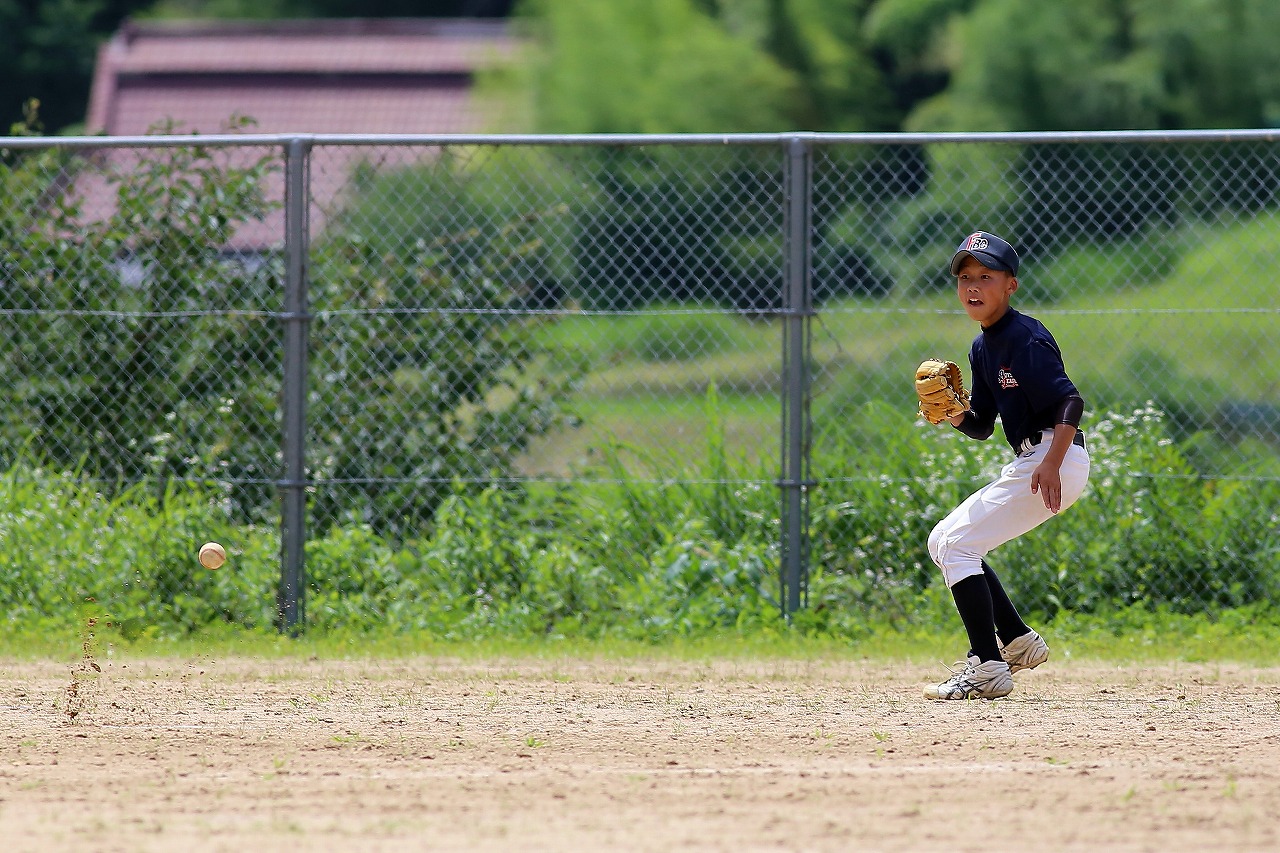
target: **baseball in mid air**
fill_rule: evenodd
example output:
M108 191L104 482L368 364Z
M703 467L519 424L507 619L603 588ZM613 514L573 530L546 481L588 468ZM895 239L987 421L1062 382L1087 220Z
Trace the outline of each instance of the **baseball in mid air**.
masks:
M221 544L214 542L207 542L200 547L199 552L199 562L206 568L212 570L217 569L225 563L226 559L226 552Z

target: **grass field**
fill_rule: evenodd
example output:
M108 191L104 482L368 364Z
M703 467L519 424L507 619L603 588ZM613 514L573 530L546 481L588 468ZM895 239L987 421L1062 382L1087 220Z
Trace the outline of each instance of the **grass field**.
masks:
M1056 657L1019 679L1014 695L995 702L931 703L920 698L920 686L946 673L918 640L896 654L871 644L865 648L724 642L664 650L554 644L417 647L256 639L143 649L97 644L87 654L9 656L0 670L4 739L0 819L14 851L222 851L290 848L313 851L512 850L1262 850L1280 845L1280 829L1270 813L1280 789L1275 760L1280 669L1274 665L1156 659L1160 643L1110 644L1110 658L1083 653L1093 640L1051 636Z

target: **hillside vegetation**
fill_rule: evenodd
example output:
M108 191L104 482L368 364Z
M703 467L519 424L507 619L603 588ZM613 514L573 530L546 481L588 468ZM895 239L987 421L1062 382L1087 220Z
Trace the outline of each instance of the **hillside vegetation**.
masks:
M1158 280L1132 286L1126 273L1129 254L1083 247L1065 252L1043 268L1027 265L1013 305L1046 321L1063 348L1069 371L1090 402L1090 419L1111 407L1133 407L1154 399L1209 430L1225 404L1268 404L1276 399L1280 377L1261 365L1280 363L1280 335L1275 334L1274 285L1267 274L1280 258L1280 216L1264 215L1251 222L1196 234L1198 241ZM592 368L574 406L584 423L536 443L523 464L532 473L561 473L609 440L652 450L697 445L705 430L707 388L717 389L717 417L726 431L729 448L751 459L775 460L779 449L781 331L777 323L745 318L719 309L685 306L635 316L566 318L542 329L543 343L583 353ZM850 299L826 303L818 312L813 339L816 417L819 437L858 406L881 399L902 411L914 411L914 395L906 379L923 356L937 352L962 362L976 329L948 291L927 295ZM1043 280L1051 280L1060 298L1045 305L1037 292ZM1111 282L1112 292L1099 292L1096 278ZM1060 280L1063 269L1074 273L1071 283ZM825 453L820 440L814 453Z

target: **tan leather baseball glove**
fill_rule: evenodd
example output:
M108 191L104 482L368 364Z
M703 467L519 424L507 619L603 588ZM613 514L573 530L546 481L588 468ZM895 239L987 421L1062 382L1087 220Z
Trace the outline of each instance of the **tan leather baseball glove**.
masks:
M923 361L917 369L915 376L915 387L919 401L919 413L931 423L936 424L967 411L969 407L969 395L963 384L963 379L959 366L954 362L931 358Z

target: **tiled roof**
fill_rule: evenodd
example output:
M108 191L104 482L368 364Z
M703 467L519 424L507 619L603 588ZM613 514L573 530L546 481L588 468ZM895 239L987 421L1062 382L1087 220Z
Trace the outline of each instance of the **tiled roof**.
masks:
M466 80L435 81L429 89L388 80L348 81L343 85L312 86L303 81L241 80L232 85L223 80L187 81L179 88L123 85L105 129L112 135L140 135L160 119L168 117L179 122L178 132L217 133L233 113L255 118L254 133L456 133L486 130L483 113L471 96Z
M119 136L142 136L164 121L174 122L174 133L219 133L235 115L253 118L252 133L442 134L493 131L482 105L471 95L473 72L510 58L518 45L501 21L382 19L196 23L129 23L100 49L87 120L88 132ZM370 149L338 146L317 152L312 194L319 210L341 194L351 165L370 155ZM264 222L245 225L227 241L230 248L253 249L280 245L283 232L283 216L277 209ZM112 203L104 183L87 180L81 184L86 210L104 211ZM428 155L424 148L382 151L386 163ZM282 177L276 172L269 180L268 192L276 201L283 197ZM229 152L231 161L244 161L260 152ZM121 152L106 156L125 169L128 157ZM324 217L314 211L312 229L319 231Z
M501 21L385 19L199 23L129 23L100 49L87 122L89 131L118 135L139 135L161 120L172 119L188 130L215 133L232 114L252 116L259 132L447 133L486 130L486 117L467 94L473 72L510 58L517 44Z

